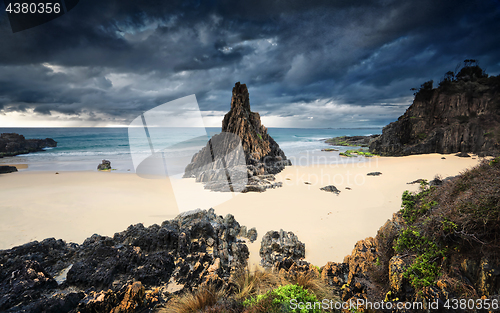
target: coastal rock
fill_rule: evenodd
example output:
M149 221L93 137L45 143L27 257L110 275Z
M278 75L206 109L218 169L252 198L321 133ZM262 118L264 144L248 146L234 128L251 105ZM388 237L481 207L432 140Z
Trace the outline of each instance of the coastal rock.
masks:
M321 278L320 269L304 260L295 260L289 257L287 257L275 263L272 268L273 272L278 274L280 277L285 279L289 281L296 281L305 278L309 279L314 278Z
M427 181L424 179L418 179L411 182L406 183L408 184L419 184L424 183Z
M5 310L15 305L29 303L30 299L40 296L44 291L57 287L57 283L40 265L37 261L25 260L23 262L12 265L9 275L3 272L3 266L2 269L2 282L0 285L0 310Z
M398 255L391 258L389 262L389 284L391 295L397 297L402 298L406 298L406 294L411 294L411 287L407 278L404 277L404 274L409 266L411 265L412 259L408 257L402 257Z
M259 114L250 110L249 95L246 85L238 82L233 89L230 110L225 116L222 123L222 133L213 136L204 148L194 155L190 163L185 169L184 177L195 177L197 182L205 182L205 188L216 191L262 192L270 188L282 187L280 183L274 183L274 175L283 170L285 166L291 164L279 146L267 132L267 128L262 125Z
M269 231L263 236L259 253L261 257L261 263L263 267L271 268L278 262L282 261L287 258L289 258L297 262L305 257L305 244L299 241L297 236L292 232L288 232L281 230L279 231Z
M341 191L336 188L336 187L332 185L330 185L320 188L320 190L324 190L325 191L334 193L338 195Z
M0 311L47 311L51 308L56 311L103 312L135 312L137 308L147 309L167 301L172 293L178 293L191 290L204 284L216 284L222 287L228 284L231 275L246 267L249 254L248 248L243 241L237 238L242 228L232 215L218 216L210 209L184 212L172 220L146 227L141 224L132 225L126 230L111 237L95 235L88 238L80 245L53 239L47 239L41 242L33 242L7 250L0 251ZM256 237L252 228L248 233Z
M111 162L108 160L102 160L102 163L97 166L97 170L103 171L104 170L111 170Z
M349 267L347 263L342 263L328 262L325 266L321 268L321 279L330 286L334 287L338 290L345 284L347 283L349 271Z
M366 176L379 176L383 174L380 172L371 172L366 174L368 175Z
M0 174L2 174L16 172L18 171L16 167L14 166L0 166Z
M331 145L338 146L350 146L369 147L370 143L380 136L381 135L375 134L377 135L361 136L347 136L335 137L328 139L325 140L325 142ZM339 150L333 149L322 149L322 151L337 151Z
M450 81L446 81L437 88L432 89L432 81L423 84L421 89L416 93L413 103L398 120L384 127L382 135L370 143L370 152L390 156L399 156L417 154L437 153L446 154L460 152L470 152L482 155L496 155L500 150L500 76L488 77L482 73L470 78L460 75ZM464 67L461 71L476 70L471 67ZM482 71L478 66L478 71Z
M47 147L57 147L57 142L50 138L42 139L27 139L22 135L14 133L2 133L0 136L0 157L9 156L13 156L21 154L25 154L33 152L42 151Z

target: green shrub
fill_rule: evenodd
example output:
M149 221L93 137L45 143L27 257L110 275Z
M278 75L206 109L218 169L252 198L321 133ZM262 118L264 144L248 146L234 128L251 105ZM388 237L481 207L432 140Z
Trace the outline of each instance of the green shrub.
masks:
M407 191L404 192L402 196L402 208L400 211L402 214L403 218L408 224L412 224L420 217L427 213L430 209L438 204L436 201L427 200L427 196L435 189L433 187L427 188L427 181L425 180L419 184L422 191L418 193L414 193Z
M440 274L440 269L438 265L438 261L445 256L446 249L440 249L438 245L433 241L420 233L418 229L414 227L408 227L401 232L399 237L395 243L394 250L399 253L407 251L415 253L418 255L413 262L406 270L403 276L408 279L414 288L418 290L424 287L431 286L435 284L437 278Z
M490 166L492 166L496 165L500 163L500 157L496 157L496 158L491 160L489 163Z
M286 312L315 313L319 313L323 312L321 309L321 305L314 307L314 303L319 303L315 295L302 287L297 285L284 285L286 286L281 286L264 294L260 295L245 300L243 304L249 308L248 312L267 312L271 313ZM303 307L302 309L298 308L291 309L292 301L293 299L295 304L302 303ZM308 309L307 304L311 304Z

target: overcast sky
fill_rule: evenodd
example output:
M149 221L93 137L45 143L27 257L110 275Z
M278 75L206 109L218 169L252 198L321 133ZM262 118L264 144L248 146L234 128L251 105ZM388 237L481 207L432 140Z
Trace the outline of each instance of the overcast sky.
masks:
M259 112L265 125L272 127L359 127L382 126L397 119L411 103L414 94L410 89L432 79L437 83L447 71L455 69L457 63L469 58L478 59L489 75L499 75L500 68L500 0L469 1L427 0L410 1L392 0L369 1L355 0L297 1L192 1L82 0L75 8L63 16L40 26L13 34L6 14L0 12L0 126L96 126L127 125L139 114L168 101L195 94L209 126L220 126L223 114L229 110L232 86L239 81L248 85L252 110Z

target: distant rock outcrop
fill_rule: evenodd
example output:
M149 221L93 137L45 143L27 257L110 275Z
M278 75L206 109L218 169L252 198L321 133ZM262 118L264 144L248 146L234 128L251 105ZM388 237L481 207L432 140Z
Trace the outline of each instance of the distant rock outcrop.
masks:
M452 72L437 88L432 89L432 81L425 83L416 94L413 103L398 120L384 127L383 134L370 143L370 152L385 155L398 156L416 154L470 152L481 155L490 154L497 154L500 150L500 76L487 77L479 67L465 67L454 77Z
M249 95L246 85L238 82L233 89L230 110L225 116L222 123L222 133L212 137L204 148L194 155L190 164L186 167L184 177L195 177L197 182L205 182L205 188L218 191L264 191L269 188L281 187L280 183L274 182L274 175L283 170L286 165L292 165L272 137L268 135L267 130L261 123L259 114L250 110Z
M375 135L359 136L343 136L330 138L325 140L325 142L331 145L338 146L350 146L369 147L369 144L374 140L380 136L380 135L376 134ZM322 149L325 151L337 151L334 149Z
M25 154L33 152L42 151L47 147L57 147L57 142L50 138L42 139L27 139L22 135L14 133L2 133L0 136L0 157L9 156L13 156L21 154Z

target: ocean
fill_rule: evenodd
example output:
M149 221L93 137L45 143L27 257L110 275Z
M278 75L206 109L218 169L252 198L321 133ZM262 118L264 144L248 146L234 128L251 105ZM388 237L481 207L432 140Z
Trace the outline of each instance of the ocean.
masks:
M118 172L135 172L129 141L130 136L134 153L148 153L150 149L150 142L137 129L119 128L88 128L0 128L0 133L14 132L24 135L27 139L46 138L51 138L57 141L58 146L54 148L48 148L44 151L0 159L0 164L28 164L27 171L95 171L102 159L110 160L114 169ZM337 152L321 152L321 149L332 147L323 141L330 137L381 134L382 128L268 128L268 132L280 146L292 163L296 165L305 165L341 162ZM222 128L206 128L206 130L198 128L172 128L170 129L150 129L149 134L156 147L165 148L170 157L183 160L181 167L188 163L193 155L205 145L210 136L220 132ZM341 151L346 151L348 147L336 147Z

